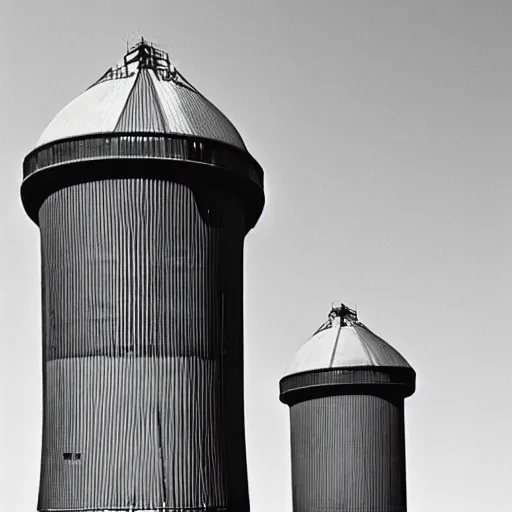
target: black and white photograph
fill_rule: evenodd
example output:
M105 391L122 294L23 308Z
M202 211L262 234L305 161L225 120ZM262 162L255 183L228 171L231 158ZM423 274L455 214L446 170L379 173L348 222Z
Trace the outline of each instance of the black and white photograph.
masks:
M508 0L266 0L28 1L2 0L0 15L0 445L0 512L507 512L511 511L512 433L512 327L512 2Z

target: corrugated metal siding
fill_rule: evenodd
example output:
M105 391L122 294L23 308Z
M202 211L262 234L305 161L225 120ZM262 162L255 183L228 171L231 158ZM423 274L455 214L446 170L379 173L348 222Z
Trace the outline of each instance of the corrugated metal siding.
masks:
M226 505L226 463L221 441L223 437L221 411L222 391L221 362L197 357L113 357L98 356L60 359L47 362L45 414L51 421L51 428L46 429L43 483L41 490L42 508L111 507L157 508L166 503L169 508L197 506L203 503L220 506ZM80 461L64 460L63 453L81 453Z
M44 416L42 465L39 509L44 510L138 508L197 509L248 511L248 499L244 434L242 314L242 270L244 227L243 213L236 200L216 189L201 190L159 180L121 179L87 183L68 187L50 196L40 209L43 276L43 338ZM80 460L64 460L64 453L80 453Z
M141 69L133 88L114 130L116 132L152 132L169 133L169 129L154 84L149 75L151 72L146 69Z
M406 506L404 425L403 420L403 401L389 401L372 395L347 395L325 397L299 403L291 407L292 479L294 512L406 512Z
M245 149L245 145L237 130L225 115L209 101L201 95L187 87L177 84L171 81L158 80L151 70L150 75L155 86L167 119L170 133L187 134L228 143L241 149Z

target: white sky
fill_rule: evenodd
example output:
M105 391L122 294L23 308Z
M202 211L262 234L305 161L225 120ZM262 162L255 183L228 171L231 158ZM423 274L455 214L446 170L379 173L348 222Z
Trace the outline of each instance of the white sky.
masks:
M253 512L291 511L288 408L278 401L278 381L296 350L325 319L332 301L341 300L358 308L360 320L406 356L418 373L417 393L406 401L408 494L409 512L502 512L510 510L512 395L510 330L512 237L512 176L512 2L487 0L371 1L225 0L207 1L3 1L0 19L0 206L0 511L21 512L35 510L38 490L41 432L41 356L39 234L22 209L19 197L22 161L54 114L97 79L124 54L127 40L141 34L167 50L178 70L232 120L266 173L267 206L259 223L247 237L245 287L246 425L251 503Z

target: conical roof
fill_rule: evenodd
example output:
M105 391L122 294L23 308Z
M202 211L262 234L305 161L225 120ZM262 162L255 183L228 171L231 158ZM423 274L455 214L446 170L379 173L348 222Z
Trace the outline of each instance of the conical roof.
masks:
M410 368L409 364L402 355L358 320L355 312L343 305L332 308L327 320L298 351L287 370L286 375L332 368L369 367L395 367Z
M130 50L117 65L111 68L87 90L64 107L49 124L37 142L37 147L63 139L99 134L120 133L144 133L175 134L191 136L223 142L244 150L246 149L241 137L231 122L187 81L171 63L167 54L142 40Z

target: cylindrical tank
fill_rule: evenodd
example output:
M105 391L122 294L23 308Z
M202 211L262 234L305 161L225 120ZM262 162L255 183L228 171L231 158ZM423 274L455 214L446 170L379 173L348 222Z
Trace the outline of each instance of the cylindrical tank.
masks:
M404 399L415 391L415 372L398 352L358 321L355 312L342 304L331 309L328 319L300 349L280 384L280 400L290 406L293 507L296 512L406 512L405 444L404 433Z
M247 151L235 127L173 68L165 53L142 41L88 90L65 107L50 124L25 160L22 199L28 215L39 225L41 236L43 331L43 435L39 511L98 510L249 511L243 405L243 246L245 234L255 225L264 204L262 170Z

